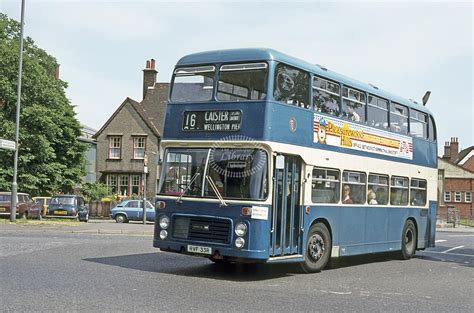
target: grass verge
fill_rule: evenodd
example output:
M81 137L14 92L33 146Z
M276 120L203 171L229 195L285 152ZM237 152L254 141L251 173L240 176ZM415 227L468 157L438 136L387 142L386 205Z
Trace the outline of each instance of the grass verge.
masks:
M37 225L56 225L73 226L77 226L82 224L82 223L72 219L49 218L40 220L36 219L30 219L18 218L17 217L16 222L10 222L10 221L9 217L4 217L0 218L0 224L23 225L27 226L28 225L34 226Z
M460 219L459 224L462 225L467 226L474 227L474 219Z

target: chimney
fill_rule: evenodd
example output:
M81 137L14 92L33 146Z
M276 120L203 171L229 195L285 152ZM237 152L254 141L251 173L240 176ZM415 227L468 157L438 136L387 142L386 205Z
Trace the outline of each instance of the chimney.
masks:
M448 160L450 159L450 149L451 151L450 143L446 141L444 147L444 154L442 158Z
M59 76L60 64L56 64L55 70L54 77L56 80L59 80Z
M444 150L444 154L442 158L452 163L454 163L457 161L459 153L459 145L458 138L456 137L452 137L450 142L445 142Z
M146 68L142 71L144 72L143 77L143 99L145 99L147 92L147 91L149 87L153 87L156 81L158 71L155 68L155 61L156 60L152 59L146 61Z
M451 145L450 154L450 160L453 164L454 163L457 161L459 153L459 147L458 138L456 137L452 137L451 140L450 147Z

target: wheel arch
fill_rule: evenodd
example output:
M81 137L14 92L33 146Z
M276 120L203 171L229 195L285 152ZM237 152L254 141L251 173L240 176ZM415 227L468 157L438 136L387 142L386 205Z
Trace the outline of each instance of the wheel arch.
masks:
M331 241L333 241L333 234L331 226L328 220L324 218L320 217L321 218L315 218L317 219L313 220L311 224L309 225L308 230L314 225L318 223L320 223L324 224L327 228L331 237Z

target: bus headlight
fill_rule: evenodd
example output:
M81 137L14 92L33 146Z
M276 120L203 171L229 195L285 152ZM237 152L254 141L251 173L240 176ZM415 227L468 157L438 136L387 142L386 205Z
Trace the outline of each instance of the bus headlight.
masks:
M160 239L163 240L167 238L167 234L168 235L166 230L161 230L160 233Z
M245 243L245 240L242 238L240 237L236 239L235 242L235 246L240 249L243 247L244 247Z
M159 220L159 224L162 229L167 229L169 225L170 220L169 219L166 215L162 215L164 216L161 216Z
M244 236L247 232L247 225L245 223L241 222L235 226L235 234L240 237Z

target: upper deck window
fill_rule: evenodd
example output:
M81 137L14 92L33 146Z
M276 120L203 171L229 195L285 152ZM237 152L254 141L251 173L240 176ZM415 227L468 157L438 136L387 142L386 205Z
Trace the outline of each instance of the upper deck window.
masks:
M275 100L285 103L305 108L310 108L309 93L309 74L306 72L281 63L276 66L274 85L274 90L273 95Z
M436 139L436 126L434 122L434 120L432 116L430 116L429 119L429 140L435 141Z
M368 108L367 117L368 125L382 129L388 129L388 101L384 99L379 98L369 94L368 97Z
M340 111L339 102L340 104L340 84L315 76L313 80L313 98L314 108L316 111L333 115L338 116Z
M365 93L348 87L343 87L343 91L342 96L343 96L342 111L342 115L347 118L353 121L358 122L365 122L365 112L366 98Z
M176 102L197 102L208 101L212 99L214 78L215 70L215 66L199 66L195 67L177 68L174 72L175 77L174 78L171 94L171 101Z
M391 103L390 114L390 130L396 132L404 134L408 134L408 108L399 104L395 103Z
M427 114L420 112L416 110L410 110L410 132L412 136L417 137L428 139L428 118Z
M266 94L268 70L268 65L265 63L249 63L245 64L232 64L222 65L220 69L219 84L218 83L217 99L221 101L234 101L257 100L263 100L266 98Z

